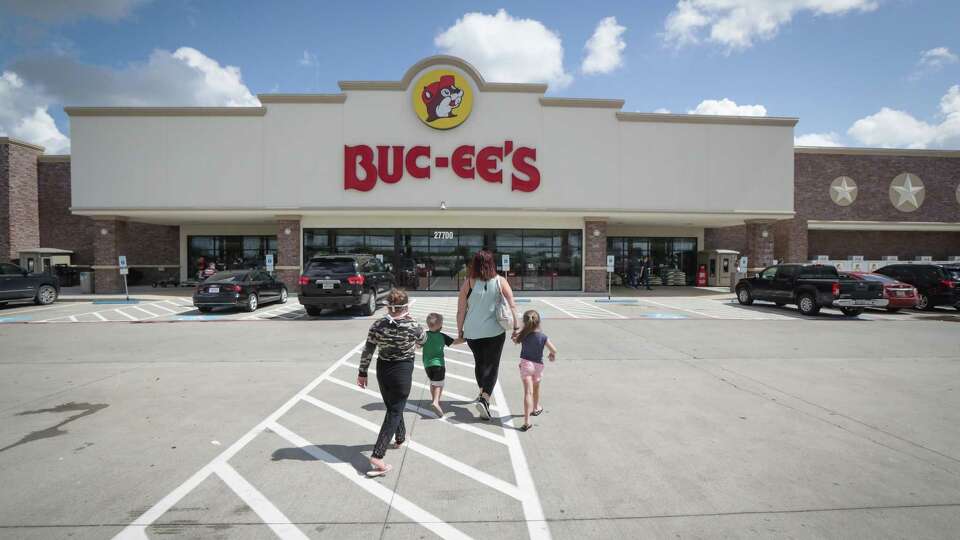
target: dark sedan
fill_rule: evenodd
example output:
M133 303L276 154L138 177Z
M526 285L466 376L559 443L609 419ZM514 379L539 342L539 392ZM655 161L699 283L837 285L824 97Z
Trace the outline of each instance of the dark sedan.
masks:
M14 264L6 263L0 263L0 306L8 302L31 301L39 305L45 305L53 303L58 297L60 288L58 278L48 273L31 273Z
M288 296L287 289L285 285L263 270L234 270L219 272L211 276L196 287L193 297L193 303L200 312L206 313L217 307L239 307L249 312L255 311L260 305L272 302L286 303Z

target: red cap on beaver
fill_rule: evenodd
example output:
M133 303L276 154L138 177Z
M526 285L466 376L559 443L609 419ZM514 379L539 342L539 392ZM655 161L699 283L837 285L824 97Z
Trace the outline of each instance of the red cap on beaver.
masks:
M424 88L424 92L422 92L421 97L425 104L429 104L430 99L431 99L438 94L442 88L454 86L455 82L454 76L450 75L443 75L438 81L431 83Z

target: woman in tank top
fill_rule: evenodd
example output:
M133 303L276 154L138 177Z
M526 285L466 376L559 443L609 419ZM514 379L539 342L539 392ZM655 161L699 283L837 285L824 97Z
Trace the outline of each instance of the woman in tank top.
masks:
M493 256L490 251L483 249L476 253L469 268L468 277L459 291L457 321L460 338L464 338L473 353L475 361L475 376L480 392L475 405L480 417L486 420L490 420L489 401L497 382L500 360L506 334L497 319L496 313L501 294L506 300L513 314L514 334L519 330L517 310L512 290L508 282L497 274Z

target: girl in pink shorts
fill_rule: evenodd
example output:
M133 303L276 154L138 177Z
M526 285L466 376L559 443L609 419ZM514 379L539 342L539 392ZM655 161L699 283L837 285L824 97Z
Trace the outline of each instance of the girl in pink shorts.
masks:
M534 310L528 310L523 315L523 328L514 336L514 342L521 345L519 369L524 391L524 423L520 430L527 431L533 427L530 421L530 416L539 416L543 411L540 402L540 384L544 368L543 359L544 348L548 349L548 357L551 362L556 360L557 348L541 330L541 319L539 313Z

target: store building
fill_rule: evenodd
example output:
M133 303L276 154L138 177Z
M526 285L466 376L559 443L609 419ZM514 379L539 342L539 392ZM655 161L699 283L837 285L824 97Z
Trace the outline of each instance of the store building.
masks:
M409 68L399 81L346 81L338 94L260 94L261 107L181 108L66 107L71 120L72 156L45 156L39 147L8 139L0 140L0 231L0 252L14 260L20 251L39 246L73 251L73 264L93 266L97 291L118 289L117 255L126 255L129 265L147 280L173 273L187 281L210 261L222 268L261 266L272 253L276 271L293 287L305 261L315 254L366 252L381 256L403 285L413 289L455 290L462 281L464 260L482 246L492 249L517 290L601 291L606 287L606 254L614 254L620 271L633 256L650 255L658 266L683 269L692 281L699 249L730 248L744 252L753 267L779 260L805 260L828 248L841 250L883 240L888 229L904 233L904 257L921 239L947 255L960 254L960 152L860 151L837 149L793 149L794 118L697 116L622 112L623 101L545 97L546 85L489 83L470 65L456 57L430 57ZM876 192L903 172L923 181L924 193L913 211L885 207ZM854 204L834 204L832 182L841 175L858 182ZM875 229L843 229L849 239L835 242L832 233L853 222Z

